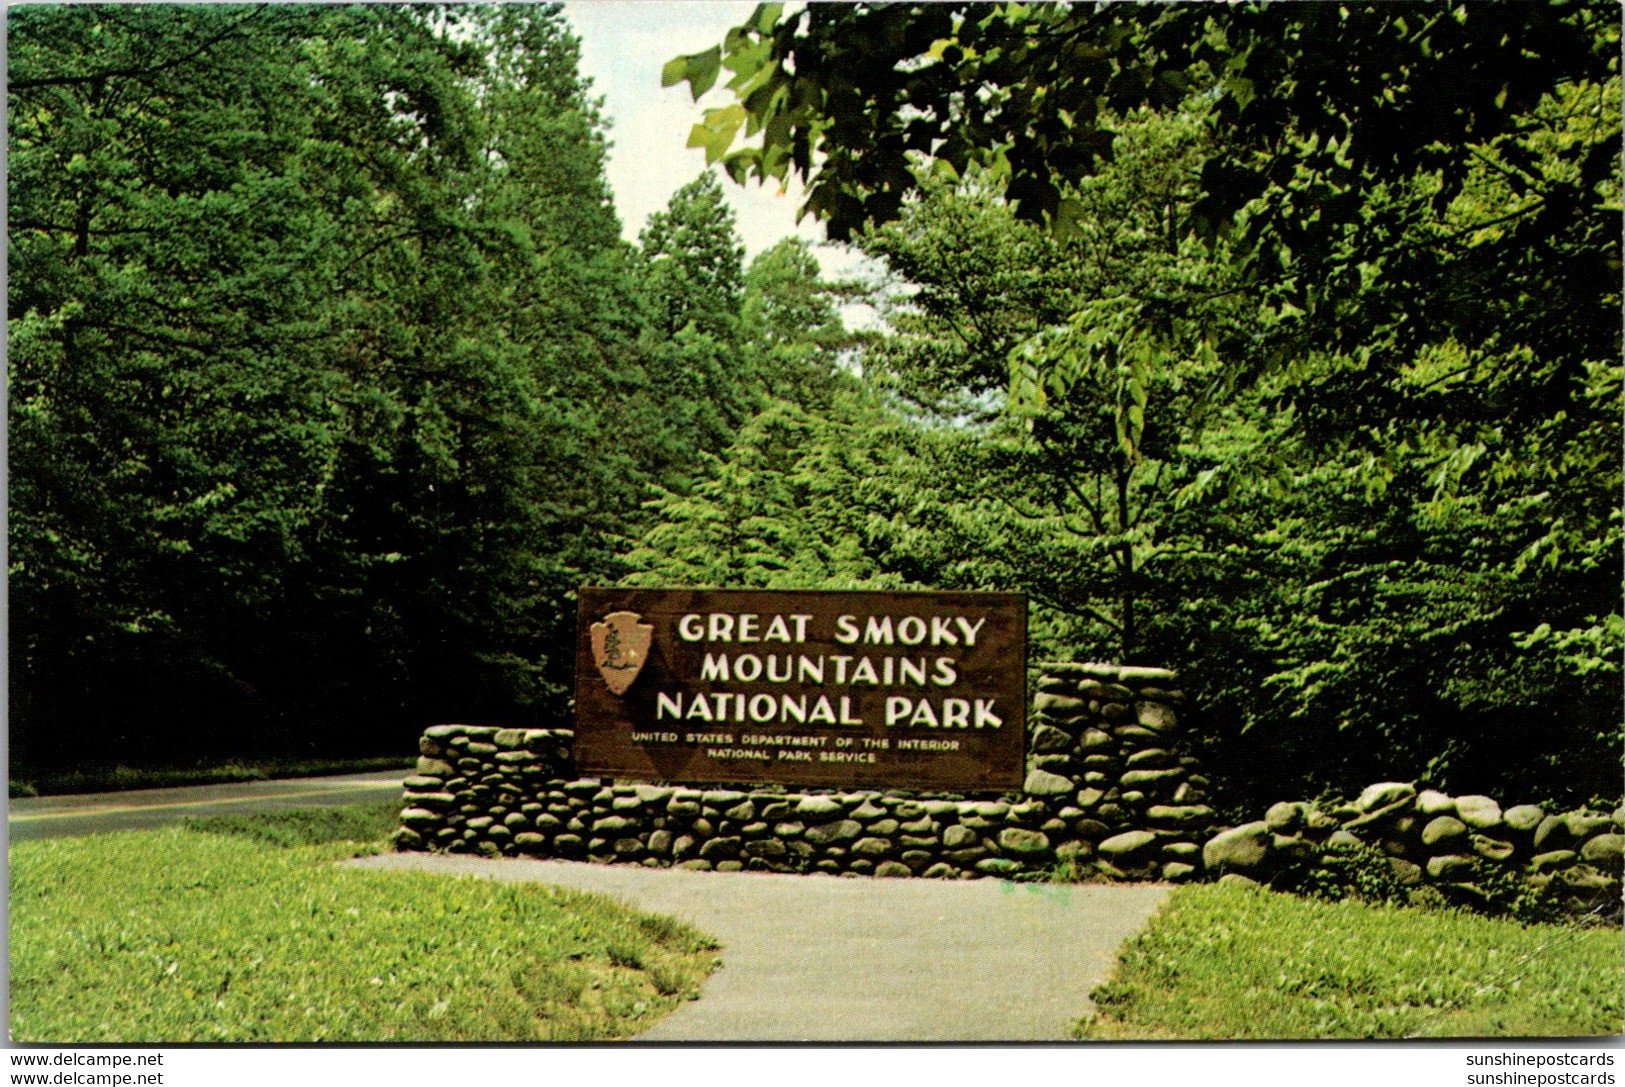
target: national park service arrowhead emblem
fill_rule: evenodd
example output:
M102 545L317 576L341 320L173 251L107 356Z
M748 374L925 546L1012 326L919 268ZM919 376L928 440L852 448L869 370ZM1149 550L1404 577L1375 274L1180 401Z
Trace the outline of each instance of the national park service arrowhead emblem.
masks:
M622 695L631 685L647 660L652 643L653 625L640 622L640 614L626 611L617 611L605 615L602 621L594 623L590 630L595 663L609 690L617 696Z

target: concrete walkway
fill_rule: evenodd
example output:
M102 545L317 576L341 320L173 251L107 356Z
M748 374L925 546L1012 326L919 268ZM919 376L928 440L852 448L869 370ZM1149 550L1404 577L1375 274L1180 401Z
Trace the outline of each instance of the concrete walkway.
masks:
M654 1042L793 1041L899 1041L934 1042L1064 1040L1071 1022L1093 1009L1088 993L1108 975L1121 942L1141 928L1169 893L1166 884L1030 885L993 880L952 881L705 872L564 862L394 853L347 862L356 867L430 871L512 881L534 880L612 895L638 908L678 917L721 941L723 965L707 982L699 999L682 1007L637 1040Z
M174 822L184 817L336 806L399 797L404 770L394 770L320 777L25 798L12 798L8 805L9 840L13 841L149 828Z

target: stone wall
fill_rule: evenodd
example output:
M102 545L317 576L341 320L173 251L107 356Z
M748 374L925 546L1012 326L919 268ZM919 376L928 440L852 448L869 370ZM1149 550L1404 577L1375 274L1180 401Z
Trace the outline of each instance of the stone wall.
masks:
M1279 802L1267 810L1264 819L1220 832L1204 844L1205 864L1210 878L1242 878L1291 889L1311 881L1317 868L1330 872L1350 864L1360 850L1380 851L1393 882L1411 893L1434 893L1453 904L1477 908L1493 905L1497 882L1511 875L1528 891L1547 892L1555 905L1568 909L1617 909L1625 834L1625 807L1606 812L1584 809L1553 814L1533 803L1504 808L1492 798L1479 795L1453 797L1406 783L1387 782L1369 786L1351 803L1320 806L1306 802Z
M568 730L525 730L442 724L425 731L416 775L408 778L398 849L516 855L728 871L755 870L901 877L1042 879L1061 867L1080 877L1092 872L1118 879L1191 879L1200 873L1201 845L1214 827L1214 812L1203 803L1206 781L1182 743L1179 710L1184 698L1167 670L1096 664L1043 665L1029 718L1028 774L1021 793L977 796L939 793L794 791L772 785L730 790L575 778Z

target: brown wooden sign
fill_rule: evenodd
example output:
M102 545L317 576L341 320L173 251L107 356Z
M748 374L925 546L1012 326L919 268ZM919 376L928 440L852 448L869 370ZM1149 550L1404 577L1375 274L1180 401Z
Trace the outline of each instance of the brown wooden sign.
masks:
M770 782L847 787L970 790L1016 789L1024 780L1026 603L1019 595L969 592L859 592L611 589L583 588L581 592L576 669L576 763L583 774L668 782Z

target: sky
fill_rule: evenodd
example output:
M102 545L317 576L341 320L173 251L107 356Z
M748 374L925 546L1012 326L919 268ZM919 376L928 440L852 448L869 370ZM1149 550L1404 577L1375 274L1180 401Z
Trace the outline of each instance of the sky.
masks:
M564 13L581 39L582 73L593 80L592 93L603 98L612 144L607 172L626 239L635 241L649 214L664 208L673 192L706 169L704 151L685 147L688 133L707 107L726 104L732 97L719 86L695 104L686 83L667 88L660 87L660 70L669 59L720 44L728 29L748 19L756 0L577 0L564 4ZM781 194L776 186L738 185L723 176L723 188L750 258L791 233L817 243L823 241L823 227L809 217L798 226L795 216L803 197L798 184ZM826 276L849 275L855 270L861 258L836 246L820 246L818 253Z

